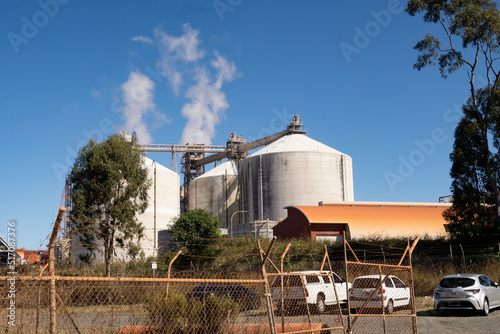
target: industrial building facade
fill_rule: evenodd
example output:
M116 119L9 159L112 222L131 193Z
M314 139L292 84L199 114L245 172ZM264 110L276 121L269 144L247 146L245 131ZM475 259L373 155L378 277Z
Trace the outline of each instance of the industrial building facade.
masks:
M316 206L290 206L286 207L288 213L287 217L273 228L274 236L280 239L294 239L305 238L313 240L327 240L333 242L342 242L344 232L347 239L356 239L377 237L390 238L425 236L432 238L445 237L447 224L442 213L452 205L448 203L400 203L378 202L345 202L321 203Z

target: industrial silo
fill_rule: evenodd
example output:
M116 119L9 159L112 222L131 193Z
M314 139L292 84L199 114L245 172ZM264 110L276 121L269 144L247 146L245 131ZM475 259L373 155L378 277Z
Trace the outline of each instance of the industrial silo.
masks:
M230 228L232 214L238 210L237 195L238 191L237 180L238 171L237 170L237 162L231 160L223 163L191 181L189 191L189 201L190 209L204 209L214 216L218 217L223 228ZM234 217L236 224L239 217Z
M138 220L144 225L144 236L141 241L141 247L146 256L153 256L155 250L158 246L158 231L166 229L170 227L172 219L180 214L180 178L178 174L162 165L146 157L145 164L148 170L148 176L152 183L148 193L148 207L144 213L137 216Z
M275 221L286 217L285 206L294 205L317 205L319 201L353 201L353 183L352 160L349 156L301 134L293 134L281 138L264 148L256 152L240 162L239 176L239 184L241 188L241 209L247 211L244 215L244 222L269 219Z

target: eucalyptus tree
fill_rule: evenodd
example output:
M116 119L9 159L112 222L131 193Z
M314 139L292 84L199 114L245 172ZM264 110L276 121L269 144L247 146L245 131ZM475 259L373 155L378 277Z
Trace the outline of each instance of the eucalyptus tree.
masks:
M152 182L148 178L147 169L144 165L144 157L137 149L135 139L129 140L120 134L115 134L100 143L92 139L80 150L70 174L72 207L71 212L71 228L78 236L83 245L92 253L103 247L106 270L106 275L110 277L110 268L115 248L135 248L134 240L140 240L143 234L143 224L137 220L137 214L145 211L148 205L148 196L147 192Z
M440 39L429 33L414 46L419 53L414 68L420 70L429 65L437 65L443 79L460 70L467 74L470 97L463 107L463 114L455 132L454 149L450 156L452 163L451 175L453 180L452 187L454 199L453 207L446 213L445 218L452 223L452 232L460 238L469 238L498 230L500 213L500 196L499 183L500 159L499 151L500 123L498 108L500 82L499 61L500 18L496 3L489 0L409 0L405 11L412 16L422 13L424 22L437 24L443 37ZM498 235L488 235L498 239ZM478 77L483 78L478 84Z

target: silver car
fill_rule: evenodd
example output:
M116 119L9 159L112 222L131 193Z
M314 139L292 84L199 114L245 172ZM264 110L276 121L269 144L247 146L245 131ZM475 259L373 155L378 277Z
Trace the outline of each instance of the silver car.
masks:
M434 292L433 303L435 314L441 314L446 310L475 310L480 311L482 315L487 316L491 308L500 307L500 288L498 284L486 276L481 274L458 274L446 276L442 279Z

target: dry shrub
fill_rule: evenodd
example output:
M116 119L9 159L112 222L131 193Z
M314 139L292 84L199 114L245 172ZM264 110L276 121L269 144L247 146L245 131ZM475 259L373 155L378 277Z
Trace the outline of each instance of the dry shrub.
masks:
M227 297L220 297L208 296L203 302L188 298L184 295L179 293L169 293L168 298L165 298L165 291L156 291L148 295L145 305L150 325L159 333L179 334L184 333L222 333L224 327L229 325L228 322L235 319L239 311L239 305Z

